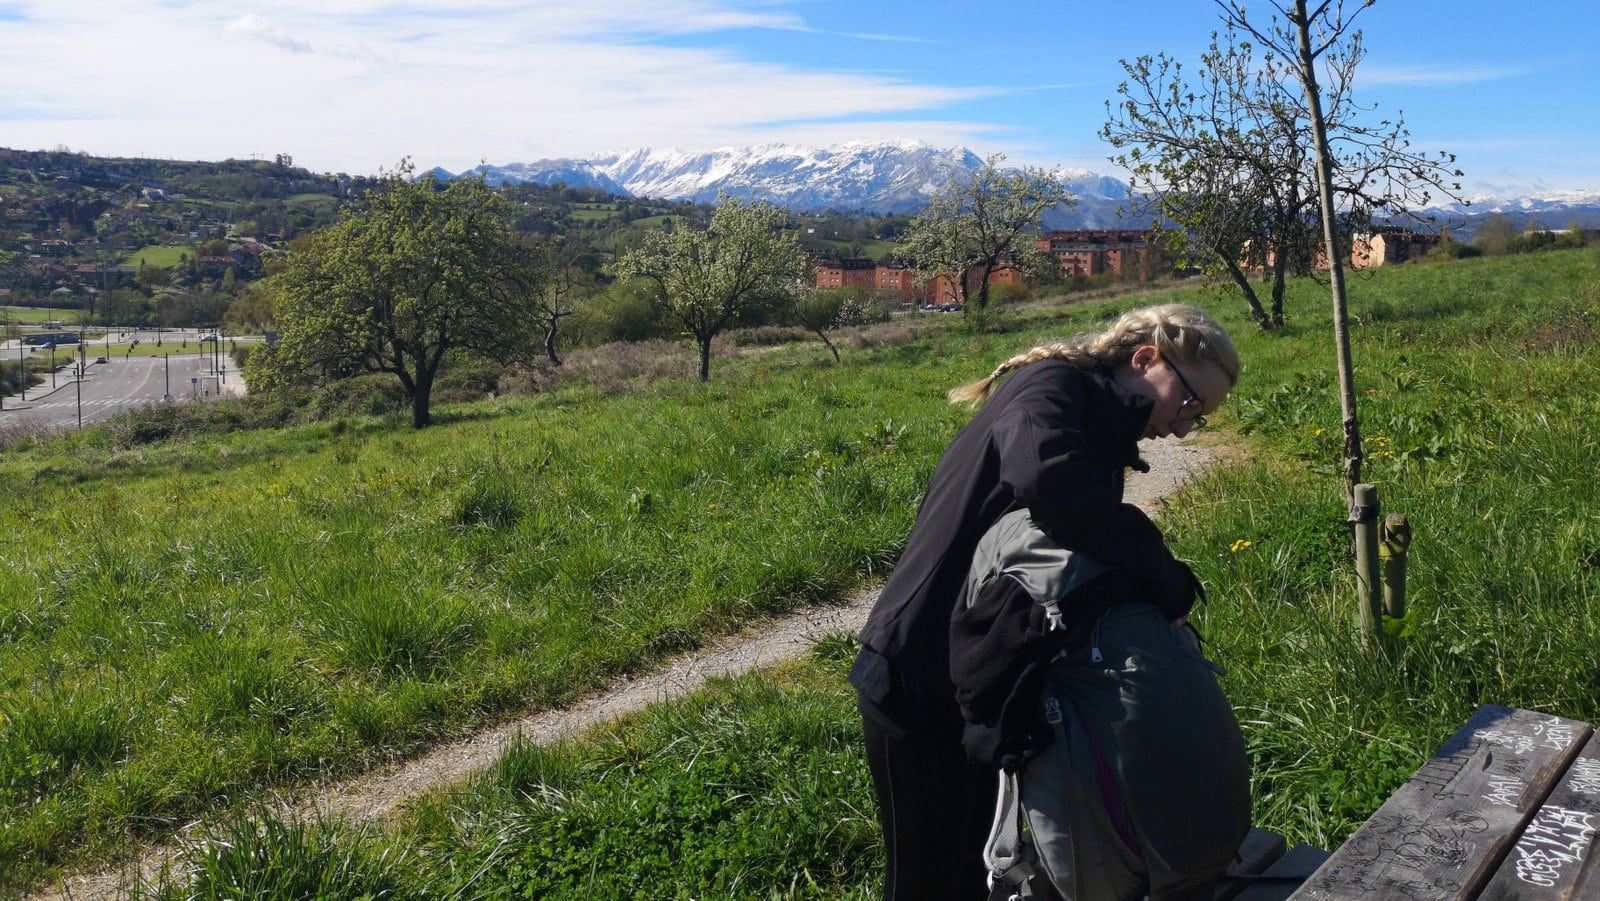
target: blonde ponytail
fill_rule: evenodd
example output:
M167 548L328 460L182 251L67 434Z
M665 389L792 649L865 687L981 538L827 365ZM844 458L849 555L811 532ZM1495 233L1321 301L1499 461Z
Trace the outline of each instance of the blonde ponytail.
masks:
M1238 354L1226 332L1212 317L1196 307L1182 304L1169 304L1136 309L1124 314L1105 331L1080 335L1068 341L1038 345L1003 362L987 377L948 391L949 402L977 407L987 399L1002 376L1013 370L1044 359L1061 359L1085 369L1112 367L1127 361L1140 346L1154 345L1162 356L1180 363L1214 363L1223 370L1231 385L1236 384L1242 368Z

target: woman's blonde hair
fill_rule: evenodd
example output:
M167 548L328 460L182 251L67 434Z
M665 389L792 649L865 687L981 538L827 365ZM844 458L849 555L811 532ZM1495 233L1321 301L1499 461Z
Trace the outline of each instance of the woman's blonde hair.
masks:
M1203 310L1184 304L1168 304L1136 309L1124 314L1103 332L1082 334L1068 341L1042 344L1002 362L988 377L950 390L950 402L978 406L990 395L997 380L1010 371L1043 359L1061 359L1086 369L1111 368L1128 361L1139 347L1153 344L1161 356L1177 363L1212 363L1220 367L1232 386L1238 382L1241 365L1236 349L1222 326Z

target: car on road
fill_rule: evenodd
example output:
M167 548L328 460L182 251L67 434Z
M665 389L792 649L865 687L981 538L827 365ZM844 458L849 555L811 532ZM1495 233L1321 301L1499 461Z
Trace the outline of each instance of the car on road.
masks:
M97 364L105 364L109 362L108 358L104 356L99 356L93 361Z
M198 341L205 342L214 342L220 340L217 334L208 334L200 337Z

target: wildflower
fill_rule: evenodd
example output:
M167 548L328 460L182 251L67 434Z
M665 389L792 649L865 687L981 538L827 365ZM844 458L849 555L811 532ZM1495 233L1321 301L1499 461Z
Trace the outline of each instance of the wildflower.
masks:
M1230 552L1237 553L1252 547L1254 542L1249 539L1240 539L1233 542L1230 547Z
M1321 438L1325 433L1327 431L1326 428L1320 427L1314 431L1314 438Z

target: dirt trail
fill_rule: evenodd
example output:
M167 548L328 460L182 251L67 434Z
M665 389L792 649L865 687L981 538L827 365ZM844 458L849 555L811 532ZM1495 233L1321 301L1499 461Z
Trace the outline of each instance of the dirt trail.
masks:
M860 630L876 597L876 588L860 591L836 605L811 609L751 626L741 634L723 637L692 653L675 659L653 674L621 681L567 708L535 713L434 749L412 759L343 782L310 787L279 805L280 812L297 817L319 813L352 821L369 820L389 815L410 798L458 783L492 764L519 735L534 743L548 743L653 704L693 693L714 677L740 674L800 655L823 637ZM1153 512L1163 499L1212 462L1215 449L1200 443L1180 443L1170 439L1141 445L1142 454L1151 465L1150 473L1130 473L1125 499ZM34 901L123 898L138 874L149 881L175 858L175 846L167 844L152 849L143 857L97 873L72 876L53 889L29 897Z

